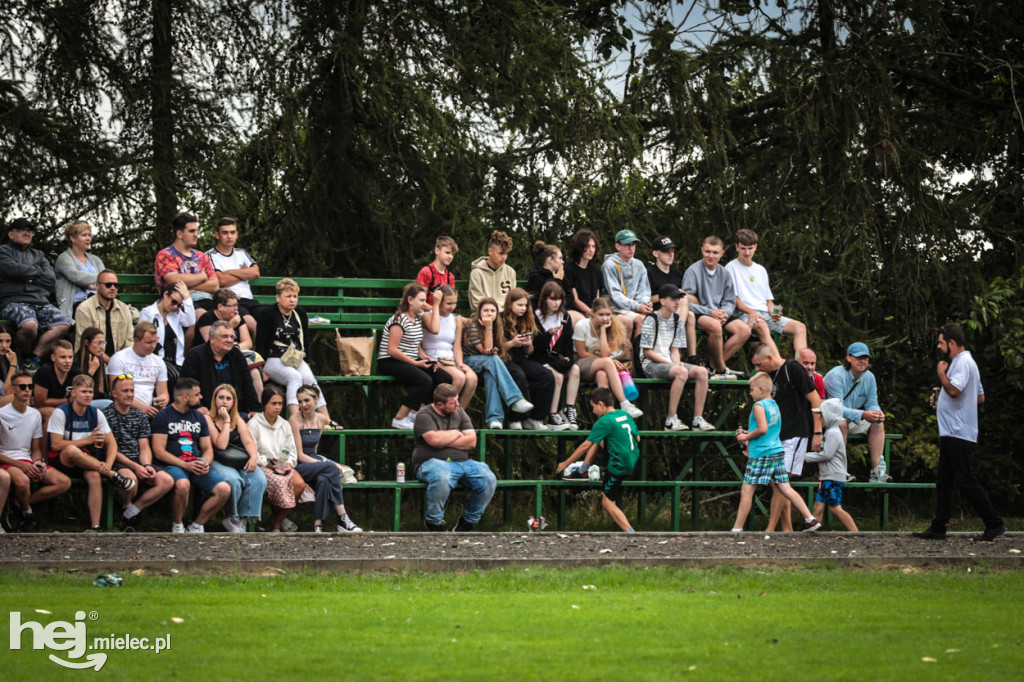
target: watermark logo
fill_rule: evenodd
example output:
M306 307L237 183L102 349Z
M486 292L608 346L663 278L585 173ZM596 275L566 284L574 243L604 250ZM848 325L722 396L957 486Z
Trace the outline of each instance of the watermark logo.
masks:
M21 650L24 636L28 632L33 650L47 649L65 653L66 659L51 653L48 659L61 666L72 669L85 669L92 668L99 671L107 661L108 656L103 650L150 650L160 653L171 649L171 633L151 639L112 634L101 637L95 637L90 641L87 632L86 618L94 622L100 617L96 611L76 611L74 622L53 621L45 625L33 620L22 620L22 612L10 612L10 650Z

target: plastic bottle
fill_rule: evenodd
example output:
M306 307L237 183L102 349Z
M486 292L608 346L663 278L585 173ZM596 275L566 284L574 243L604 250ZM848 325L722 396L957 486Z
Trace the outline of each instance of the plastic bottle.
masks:
M639 397L639 392L631 376L628 371L622 370L619 374L622 385L625 398L631 402L635 400Z

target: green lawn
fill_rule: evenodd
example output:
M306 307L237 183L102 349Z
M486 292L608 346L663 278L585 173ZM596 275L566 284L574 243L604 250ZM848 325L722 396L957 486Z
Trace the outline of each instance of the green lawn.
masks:
M898 571L853 572L826 568L796 571L611 569L517 570L464 574L355 575L340 574L262 577L126 576L123 588L95 588L89 575L40 576L26 573L0 573L0 594L6 611L21 611L21 621L74 621L76 610L95 611L99 619L87 622L88 639L113 634L154 638L171 634L171 649L162 653L113 651L100 673L62 669L47 658L48 651L31 649L31 631L24 631L21 651L7 651L10 620L4 619L0 636L5 645L0 675L4 680L99 679L264 680L323 679L582 679L661 680L685 675L700 679L943 679L982 680L1020 679L1024 625L1024 574L1019 572L947 571L905 573Z

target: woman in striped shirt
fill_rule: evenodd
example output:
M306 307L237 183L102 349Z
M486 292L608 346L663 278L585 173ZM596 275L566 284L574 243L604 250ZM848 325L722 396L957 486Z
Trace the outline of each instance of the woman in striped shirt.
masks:
M392 429L412 429L417 411L423 405L428 403L434 387L442 383L451 383L451 376L423 352L421 346L423 327L419 317L428 309L428 293L425 287L419 284L410 284L403 289L401 302L395 314L385 324L378 352L378 369L381 374L395 377L407 390L404 400L392 421ZM428 317L431 322L439 322L443 296L436 292L432 300L433 314ZM440 324L430 331L438 333Z

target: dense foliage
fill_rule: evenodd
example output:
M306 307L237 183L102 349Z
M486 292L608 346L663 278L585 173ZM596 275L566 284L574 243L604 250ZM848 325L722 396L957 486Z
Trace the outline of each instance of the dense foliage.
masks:
M463 247L454 266L464 276L491 228L508 229L517 241L511 262L525 274L532 239L560 242L583 226L610 240L615 230L630 226L647 240L666 232L680 243L679 264L695 261L701 237L751 226L762 234L759 258L771 270L776 297L807 323L826 370L853 338L870 343L891 427L910 436L896 475L915 478L934 464L934 419L925 402L934 380L934 330L946 320L965 321L988 389L982 468L998 499L1019 503L1019 466L1014 455L1024 371L1022 199L1024 4L941 0L725 0L718 2L382 0L329 1L11 0L0 4L0 218L29 214L52 229L70 217L86 217L102 228L94 247L120 269L145 272L175 210L193 210L208 224L223 213L241 218L244 239L263 257L264 271L394 277L427 260L436 234L451 233Z

